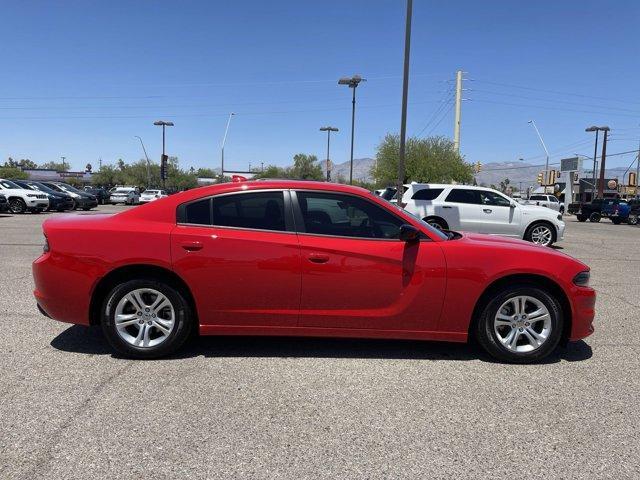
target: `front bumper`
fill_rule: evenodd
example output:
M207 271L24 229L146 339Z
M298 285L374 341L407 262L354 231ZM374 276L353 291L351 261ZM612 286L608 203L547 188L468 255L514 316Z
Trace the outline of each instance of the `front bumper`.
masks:
M595 316L595 312L596 294L595 290L589 287L580 287L574 286L570 294L572 311L572 328L569 336L569 340L576 341L591 335L594 331L593 321Z
M564 233L566 225L563 221L561 221L556 224L556 237L557 235L556 241L562 241L564 237Z
M49 207L49 199L48 199L26 198L25 203L28 209L45 209Z

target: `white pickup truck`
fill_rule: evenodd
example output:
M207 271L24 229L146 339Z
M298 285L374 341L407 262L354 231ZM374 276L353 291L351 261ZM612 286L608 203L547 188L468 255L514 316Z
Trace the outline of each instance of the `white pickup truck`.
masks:
M560 213L564 213L565 208L563 203L558 200L554 195L542 194L533 194L524 203L524 204L541 206L546 207L559 212Z

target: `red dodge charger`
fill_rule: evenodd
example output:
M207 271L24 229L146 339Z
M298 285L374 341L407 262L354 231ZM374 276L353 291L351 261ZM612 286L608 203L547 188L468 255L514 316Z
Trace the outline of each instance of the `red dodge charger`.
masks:
M274 335L416 339L464 342L474 338L491 356L504 361L525 363L543 359L563 341L581 339L593 333L595 293L589 286L589 268L581 262L556 251L521 241L484 235L439 231L360 187L300 181L248 181L194 189L112 215L67 215L48 220L42 225L46 239L44 253L33 264L36 300L42 313L61 322L100 326L115 351L137 359L166 356L180 347L195 328L201 335Z

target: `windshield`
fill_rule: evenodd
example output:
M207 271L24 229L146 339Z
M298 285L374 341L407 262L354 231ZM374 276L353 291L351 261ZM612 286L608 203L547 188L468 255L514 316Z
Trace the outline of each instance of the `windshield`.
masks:
M0 180L0 185L7 189L21 189L22 187L8 180Z
M64 190L68 192L77 193L84 193L67 184L58 184L59 187Z

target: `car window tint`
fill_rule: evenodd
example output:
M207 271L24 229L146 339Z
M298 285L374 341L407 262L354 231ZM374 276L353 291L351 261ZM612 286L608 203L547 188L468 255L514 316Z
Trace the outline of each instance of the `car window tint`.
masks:
M529 200L542 201L546 200L547 199L543 196L539 195L532 195Z
M390 239L398 238L400 226L405 222L379 206L354 196L314 192L297 192L297 196L304 222L306 233L325 235L367 238Z
M443 189L437 189L425 188L415 192L412 197L412 199L417 200L434 200L442 193Z
M480 200L479 191L471 189L453 188L446 198L446 202L458 203L473 204L481 204Z
M213 225L221 226L267 230L286 231L284 208L284 201L283 192L272 192L246 193L219 196L213 198Z
M200 200L186 205L184 209L184 223L206 225L210 225L211 221L210 199L206 199Z
M484 205L502 206L509 207L511 202L504 197L494 192L481 190L479 192L481 203Z

